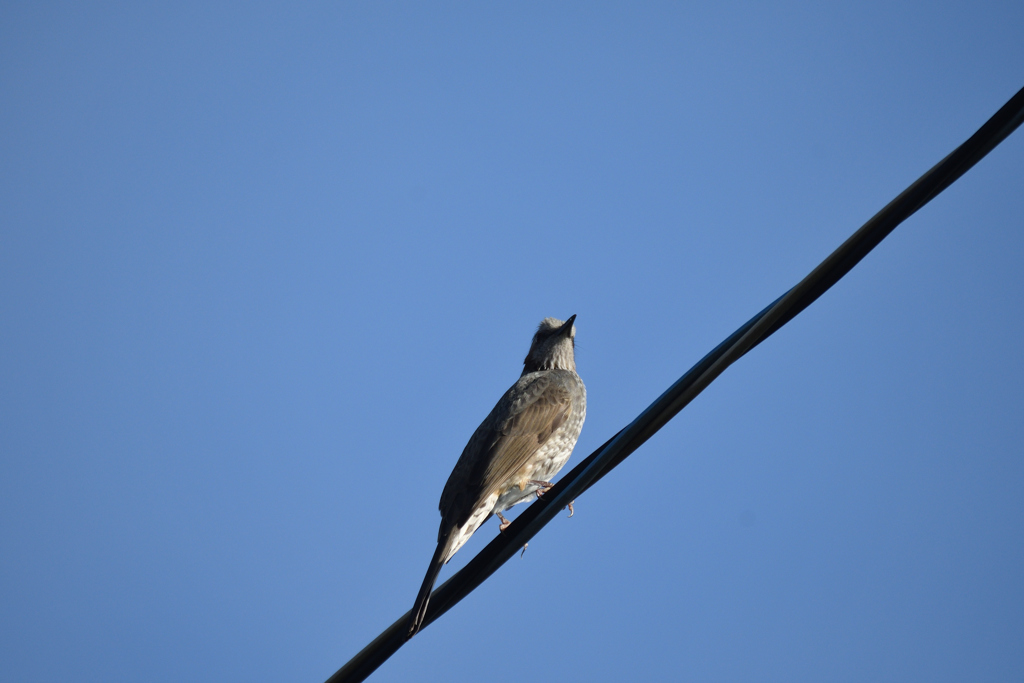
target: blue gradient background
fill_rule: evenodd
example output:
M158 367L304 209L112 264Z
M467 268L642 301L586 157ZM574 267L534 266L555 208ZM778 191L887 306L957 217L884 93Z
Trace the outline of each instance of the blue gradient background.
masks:
M487 4L61 4L8 2L0 10L0 658L7 681L322 681L411 605L436 540L438 494L470 433L518 374L533 328L542 317L578 314L578 367L589 388L589 415L572 465L614 433L721 339L800 278L882 206L973 132L1024 84L1024 3L753 3L609 5ZM728 371L665 429L540 534L525 552L386 663L372 680L1010 681L1024 679L1024 268L1024 132L1019 132L896 232L811 308ZM489 522L442 574L442 581L498 532Z

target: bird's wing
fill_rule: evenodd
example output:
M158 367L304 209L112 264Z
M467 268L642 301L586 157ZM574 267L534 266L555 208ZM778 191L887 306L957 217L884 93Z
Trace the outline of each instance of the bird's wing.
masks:
M562 384L547 376L531 385L519 406L514 404L514 411L501 425L493 444L481 462L486 464L480 482L482 491L489 491L499 486L526 464L529 460L566 420L572 412L572 403L570 394Z
M442 494L441 507L442 514L450 523L461 524L484 499L527 463L530 459L572 413L571 394L560 377L553 373L532 378L524 384L518 383L507 393L473 435Z

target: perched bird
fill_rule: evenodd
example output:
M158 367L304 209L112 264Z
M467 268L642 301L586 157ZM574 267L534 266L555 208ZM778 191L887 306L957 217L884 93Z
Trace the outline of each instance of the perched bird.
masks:
M473 434L453 470L442 492L439 508L442 517L437 545L411 614L407 635L410 639L422 627L429 598L441 568L484 522L494 513L501 521L499 529L503 530L510 524L501 513L516 504L531 501L551 487L550 480L566 463L579 437L586 413L586 389L576 370L574 356L575 314L564 322L550 317L543 320L533 338L521 377L503 396Z

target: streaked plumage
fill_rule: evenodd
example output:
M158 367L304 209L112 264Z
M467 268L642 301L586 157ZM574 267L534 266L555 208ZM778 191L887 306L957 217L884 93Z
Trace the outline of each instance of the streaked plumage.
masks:
M520 379L507 391L473 434L453 470L442 492L439 508L442 517L436 549L413 610L408 635L413 636L422 625L429 596L441 568L490 515L500 513L516 504L533 500L540 488L535 482L547 482L562 468L570 456L580 433L586 412L586 389L576 372L574 357L574 315L565 322L551 317L542 321L533 339Z

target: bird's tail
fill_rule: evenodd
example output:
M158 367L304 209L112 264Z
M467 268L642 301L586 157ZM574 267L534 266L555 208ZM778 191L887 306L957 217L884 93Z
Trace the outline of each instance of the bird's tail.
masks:
M406 638L408 639L415 635L423 626L426 614L427 607L432 590L441 569L451 553L451 549L457 536L452 530L440 539L416 599L410 618Z

